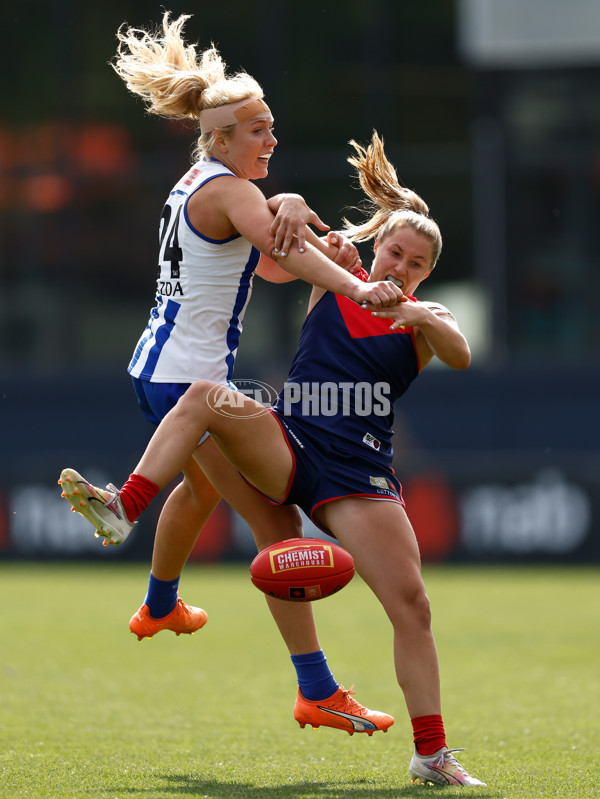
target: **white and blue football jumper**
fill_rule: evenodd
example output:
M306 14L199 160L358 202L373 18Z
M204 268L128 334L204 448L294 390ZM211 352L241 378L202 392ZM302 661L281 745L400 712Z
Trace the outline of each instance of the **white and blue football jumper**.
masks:
M128 370L132 377L151 382L189 384L201 378L227 385L231 379L245 311L251 295L254 273L260 257L260 252L239 234L223 240L214 240L204 236L191 225L187 211L189 198L208 181L223 176L238 177L220 162L211 159L197 161L174 187L162 211L159 234L159 270L155 306L151 312L148 324L137 344Z

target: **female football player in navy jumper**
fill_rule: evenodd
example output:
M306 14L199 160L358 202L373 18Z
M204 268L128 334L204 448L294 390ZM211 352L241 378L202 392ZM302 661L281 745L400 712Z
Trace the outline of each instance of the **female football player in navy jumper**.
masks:
M194 382L202 378L229 386L245 310L250 297L254 274L279 283L297 276L381 308L396 301L401 293L392 283L363 284L344 268L353 262L356 249L341 238L322 241L304 225L309 223L328 229L297 195L281 196L268 202L253 181L265 178L277 141L273 133L273 117L258 83L246 73L228 75L219 53L212 47L197 57L194 46L186 45L181 35L186 16L171 22L168 11L158 32L121 28L115 69L131 91L142 98L150 112L168 118L196 120L200 132L193 165L174 186L162 210L160 228L159 274L155 306L128 366L142 411L156 426ZM259 548L289 537L302 535L300 515L296 507L271 508L250 489L208 436L179 466L184 478L165 502L157 527L149 587L144 604L131 619L130 628L140 639L166 629L181 634L197 631L206 621L206 611L186 605L178 595L179 577L199 533L222 495L249 523ZM315 701L330 698L348 712L371 717L370 731L389 728L393 718L364 709L334 680L319 644L310 607L284 604L268 598L269 606L291 655L307 699ZM108 527L91 508L77 507L109 543L120 543L127 537L140 510L130 508L131 520L111 514L111 488L101 493L101 503L114 523ZM138 492L147 502L155 493L150 482L134 477ZM328 717L329 726L345 728L350 722L340 723L333 714ZM286 269L267 256L275 252ZM293 236L297 246L290 250Z
M392 406L435 355L452 368L463 369L470 365L470 350L450 311L439 304L417 301L413 293L434 268L441 250L441 234L422 198L399 184L393 166L386 160L382 142L376 134L367 150L353 142L357 155L349 161L356 166L362 187L373 204L373 214L363 225L347 225L347 233L353 240L375 239L373 267L361 277L369 283L388 278L403 288L402 302L385 310L369 310L336 293L315 288L289 377L272 411L259 413L260 406L248 397L241 402L229 389L202 381L194 385L160 425L135 471L160 489L167 484L207 430L226 457L270 503L298 503L321 528L337 538L353 556L357 570L381 602L393 626L395 669L413 725L415 748L409 768L413 780L468 786L484 784L469 775L447 747L441 710L439 669L417 541L406 513L399 484L391 468ZM296 718L303 723L303 706L296 706ZM120 493L126 495L136 487L126 483Z

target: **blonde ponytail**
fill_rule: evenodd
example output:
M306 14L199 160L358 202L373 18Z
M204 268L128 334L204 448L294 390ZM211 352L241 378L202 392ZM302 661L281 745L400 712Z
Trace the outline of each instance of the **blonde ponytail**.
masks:
M395 168L385 156L383 139L374 131L369 145L366 149L352 139L349 143L356 151L356 155L348 157L348 162L355 167L360 185L366 196L363 207L371 215L365 222L356 225L344 219L344 231L351 240L359 242L375 238L383 238L398 226L409 226L426 236L433 246L433 266L439 257L442 245L441 233L437 224L429 215L429 207L419 195L410 189L400 185Z
M170 11L163 14L162 27L154 31L149 31L121 26L117 34L119 42L116 59L112 66L132 93L142 98L149 113L167 118L199 120L201 111L253 97L263 98L263 91L257 81L244 71L231 76L226 75L226 65L216 48L212 46L197 56L195 45L185 43L182 34L183 27L190 15L182 15L174 21L170 21ZM197 150L209 154L212 138L211 134L199 138Z

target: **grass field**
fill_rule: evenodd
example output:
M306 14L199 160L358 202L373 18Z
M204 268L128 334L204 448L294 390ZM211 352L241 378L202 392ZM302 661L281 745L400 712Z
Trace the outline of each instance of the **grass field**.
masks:
M394 713L397 724L386 734L349 736L326 728L301 730L291 716L296 684L293 669L259 592L250 584L245 566L188 567L182 581L182 596L209 611L208 625L193 637L162 633L141 643L127 631L127 621L144 596L148 567L105 564L78 566L0 564L1 637L0 642L0 798L99 799L197 797L267 799L393 799L430 793L506 799L598 796L600 792L600 668L599 659L600 571L591 569L426 568L425 575L434 610L434 625L441 662L445 720L450 746L466 746L460 760L489 786L481 789L437 788L410 784L407 768L412 749L410 725L393 675L390 627L374 598L357 578L340 594L314 605L321 639L334 675L348 686L355 682L362 703Z

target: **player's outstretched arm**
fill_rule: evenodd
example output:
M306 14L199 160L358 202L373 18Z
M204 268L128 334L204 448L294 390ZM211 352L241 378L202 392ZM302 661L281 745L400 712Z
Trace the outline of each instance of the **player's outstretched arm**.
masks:
M273 216L264 196L256 186L248 181L227 179L229 184L220 193L218 200L219 209L230 221L235 229L263 253L272 257L283 269L313 285L347 296L373 309L387 307L396 303L402 295L401 291L389 281L374 283L363 283L344 269L333 263L315 247L307 242L305 252L301 254L295 246L285 255L274 253L274 240L270 232Z

